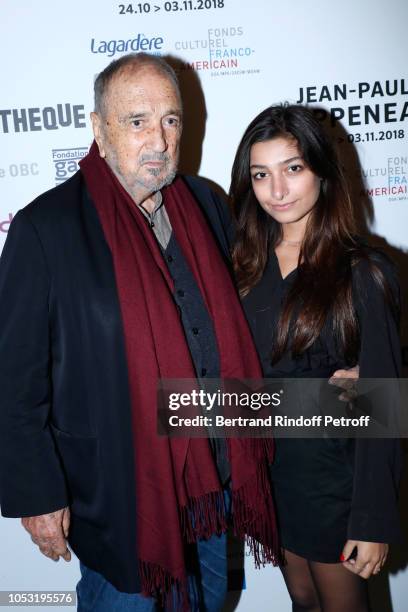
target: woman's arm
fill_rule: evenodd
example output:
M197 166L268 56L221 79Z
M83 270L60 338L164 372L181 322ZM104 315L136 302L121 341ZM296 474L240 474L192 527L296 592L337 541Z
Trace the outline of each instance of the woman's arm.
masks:
M398 541L401 537L397 499L397 495L402 465L401 441L393 439L363 439L356 439L354 461L354 476L352 504L348 527L349 542L343 552L346 560L350 553L351 542L360 544L357 557L354 564L349 561L349 568L354 571L371 559L370 573L384 561L384 549L378 544ZM400 373L400 358L401 354L397 319L393 307L384 294L371 273L369 262L362 262L356 265L353 277L353 285L356 309L360 327L360 354L359 358L360 378L397 378ZM393 301L399 305L399 287L395 268L385 256L375 253L372 257L373 262L379 267L388 284ZM367 569L363 568L360 574L366 577Z

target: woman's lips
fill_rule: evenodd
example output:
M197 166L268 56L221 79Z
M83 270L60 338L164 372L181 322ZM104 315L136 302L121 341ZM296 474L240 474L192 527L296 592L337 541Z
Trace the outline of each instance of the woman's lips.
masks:
M289 202L281 204L271 204L271 208L274 210L279 211L284 211L289 209L297 202L295 201L291 201L293 202Z

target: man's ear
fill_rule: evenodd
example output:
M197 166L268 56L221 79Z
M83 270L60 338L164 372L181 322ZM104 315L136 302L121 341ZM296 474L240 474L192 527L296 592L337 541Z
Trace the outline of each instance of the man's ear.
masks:
M102 120L99 114L95 112L91 112L90 116L95 140L98 146L100 157L105 158L106 154L103 143L104 139L102 133Z

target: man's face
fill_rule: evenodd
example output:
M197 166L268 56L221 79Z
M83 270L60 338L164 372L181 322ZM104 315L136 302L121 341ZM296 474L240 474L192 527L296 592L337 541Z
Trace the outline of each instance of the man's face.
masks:
M139 67L127 66L112 78L105 95L103 111L101 115L95 113L91 115L95 138L101 154L135 202L139 204L173 180L177 169L182 115L181 101L174 85L170 79L150 66Z

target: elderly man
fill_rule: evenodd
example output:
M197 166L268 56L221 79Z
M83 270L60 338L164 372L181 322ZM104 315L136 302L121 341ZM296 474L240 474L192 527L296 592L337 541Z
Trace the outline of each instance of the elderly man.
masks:
M275 522L266 475L272 444L233 440L224 443L206 439L169 439L156 434L156 391L158 378L260 377L257 357L224 259L228 256L225 212L218 198L198 179L175 177L182 124L182 107L176 76L165 60L144 54L131 54L111 63L95 80L95 112L91 115L95 140L78 173L62 185L48 191L16 215L9 232L0 265L0 316L3 326L0 342L0 381L2 389L0 460L0 491L3 516L19 517L46 557L70 559L67 540L81 561L82 578L78 586L79 610L153 610L158 604L178 610L221 610L226 591L225 535L230 497L234 532L251 543L257 563L276 560Z

